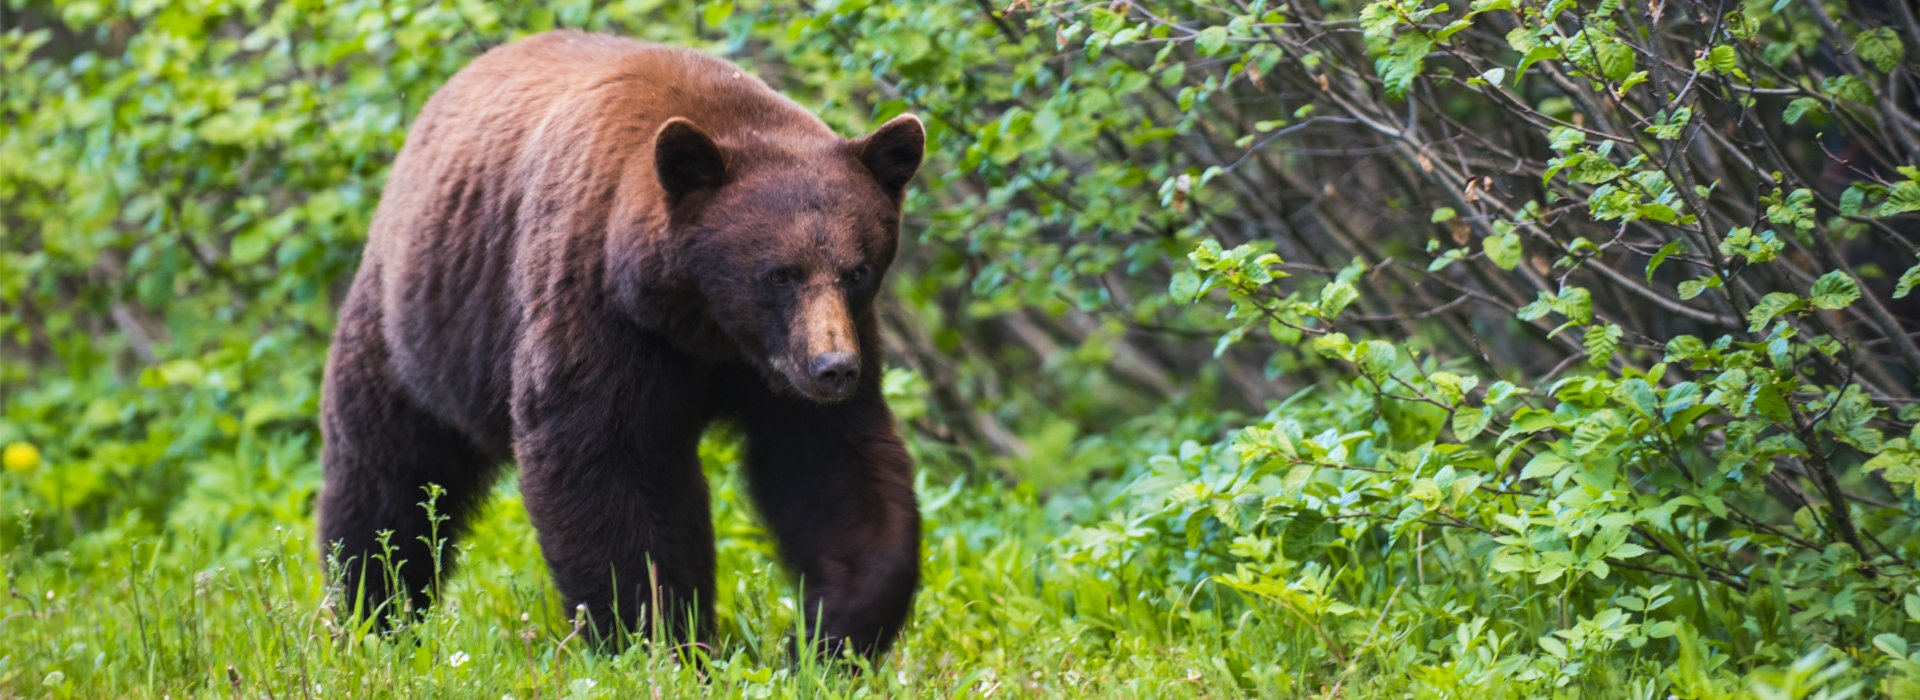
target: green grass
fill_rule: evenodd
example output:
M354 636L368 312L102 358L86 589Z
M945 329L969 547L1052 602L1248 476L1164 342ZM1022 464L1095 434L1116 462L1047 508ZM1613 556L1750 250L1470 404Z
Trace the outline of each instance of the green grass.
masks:
M912 622L897 647L874 665L793 656L795 583L776 565L769 538L742 507L728 448L708 443L714 478L720 570L717 613L721 638L711 650L664 649L644 642L616 655L592 653L573 631L547 576L518 495L505 486L476 520L440 605L416 622L385 636L339 627L329 605L308 519L290 519L265 533L213 533L193 525L134 536L112 527L83 536L64 549L37 553L24 544L5 555L11 594L0 611L0 697L262 697L287 698L392 697L563 698L610 697L1017 697L1073 694L1191 697L1285 693L1285 663L1239 679L1219 660L1222 648L1297 641L1283 631L1215 623L1206 630L1115 599L1092 604L1117 592L1094 576L1063 573L1048 543L1067 526L1027 488L986 483L923 486L925 571Z

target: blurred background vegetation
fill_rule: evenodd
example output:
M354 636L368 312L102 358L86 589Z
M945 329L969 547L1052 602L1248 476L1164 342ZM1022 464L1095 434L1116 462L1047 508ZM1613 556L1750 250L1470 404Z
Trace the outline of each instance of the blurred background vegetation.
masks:
M1920 193L1920 28L1904 0L1410 0L650 2L0 0L0 543L9 590L0 607L0 697L782 696L1847 697L1920 698L1920 501L1920 408L1916 247ZM511 483L503 483L437 612L384 640L330 614L311 536L319 435L314 419L326 343L390 163L421 103L456 70L489 48L559 27L695 46L738 62L851 135L910 110L930 125L930 159L916 183L885 310L889 395L920 465L928 576L902 647L864 673L789 655L793 588L735 491L733 438L717 429L702 447L719 505L722 639L715 647L592 656L571 639Z

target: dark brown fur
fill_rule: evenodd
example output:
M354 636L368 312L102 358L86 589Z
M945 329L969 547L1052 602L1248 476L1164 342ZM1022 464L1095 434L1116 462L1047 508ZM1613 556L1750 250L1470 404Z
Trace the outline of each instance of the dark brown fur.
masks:
M570 605L584 604L597 630L644 629L656 584L674 634L711 632L715 568L708 493L695 450L703 428L716 417L736 421L747 439L746 471L757 504L788 562L805 580L808 619L830 639L863 652L883 651L905 620L918 575L918 513L910 483L911 465L879 390L880 347L872 303L896 248L902 190L920 163L925 136L917 120L903 116L863 139L844 140L806 111L732 65L700 53L575 32L555 32L491 51L463 70L428 102L396 161L336 333L322 403L325 482L319 508L322 541L338 548L347 592L375 602L394 592L376 574L377 532L390 529L407 601L425 606L433 579L423 485L444 486L442 536L456 536L506 461L519 462L522 492L557 586Z

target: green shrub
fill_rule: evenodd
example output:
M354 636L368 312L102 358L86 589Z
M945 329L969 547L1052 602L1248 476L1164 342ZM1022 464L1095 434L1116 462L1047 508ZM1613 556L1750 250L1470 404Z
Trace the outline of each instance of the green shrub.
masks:
M1912 254L1908 194L1920 194L1915 103L1895 103L1914 71L1895 26L1914 32L1910 11L1893 6L1833 15L1817 3L1651 5L1483 2L1464 8L1387 1L1363 5L1187 7L1055 15L1062 39L1087 31L1086 56L1141 42L1130 63L1178 92L1167 112L1193 140L1185 173L1165 180L1163 205L1195 207L1192 221L1210 234L1169 279L1168 299L1222 330L1216 357L1256 339L1270 369L1335 368L1353 378L1309 401L1283 403L1230 439L1156 458L1133 485L1134 512L1077 533L1079 555L1138 582L1220 583L1321 631L1334 664L1351 673L1371 652L1423 694L1475 696L1506 687L1616 689L1709 698L1744 689L1736 675L1754 670L1754 693L1874 690L1901 698L1920 690L1906 642L1920 622L1915 573L1913 399L1920 358L1890 305L1920 277L1915 266L1895 285L1873 281ZM1312 159L1270 150L1289 131L1380 154L1381 184L1362 185L1364 216L1326 202L1368 172L1323 172ZM1794 124L1818 108L1826 144Z

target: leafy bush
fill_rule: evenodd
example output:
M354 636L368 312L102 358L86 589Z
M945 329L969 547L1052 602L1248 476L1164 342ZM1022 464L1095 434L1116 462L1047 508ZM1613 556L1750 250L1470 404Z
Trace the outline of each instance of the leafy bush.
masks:
M1395 642L1388 668L1409 668L1423 693L1478 695L1499 688L1615 687L1643 673L1682 697L1718 696L1742 669L1821 676L1838 688L1854 677L1901 698L1919 690L1905 640L1920 621L1914 566L1913 384L1920 360L1889 302L1863 290L1889 252L1912 255L1909 194L1918 193L1915 102L1871 87L1911 85L1912 65L1893 26L1914 27L1902 6L1835 16L1817 3L1749 4L1725 13L1705 4L1526 4L1489 0L1455 11L1442 5L1371 2L1349 20L1323 8L1247 6L1194 27L1142 10L1060 18L1062 37L1088 30L1087 54L1143 42L1193 130L1234 144L1240 155L1188 152L1195 165L1163 187L1169 207L1216 181L1218 215L1194 217L1233 249L1205 239L1168 286L1173 303L1219 299L1227 304L1217 355L1264 333L1270 369L1314 365L1287 348L1302 345L1355 377L1315 409L1290 401L1225 442L1186 445L1133 484L1141 514L1080 532L1085 555L1142 580L1163 579L1169 561L1109 562L1115 537L1212 560L1198 575L1282 608L1325 634L1327 654L1349 669L1387 633ZM1313 163L1266 150L1280 135L1331 131L1351 151L1364 144L1395 160L1378 167L1397 179L1409 229L1434 232L1421 255L1322 213L1302 232L1279 187L1337 197L1343 172L1317 178ZM1336 276L1292 284L1284 270L1334 268L1323 253L1309 266L1288 266L1272 250L1313 257L1320 235L1359 255ZM1797 122L1816 110L1839 146L1794 141ZM1218 69L1197 85L1171 57L1210 59ZM1410 346L1373 338L1379 323L1412 332ZM1482 336L1487 316L1508 318L1498 347ZM1293 113L1257 99L1268 81ZM1915 266L1888 292L1902 298L1920 274ZM1347 322L1356 300L1385 312Z
M1165 3L706 3L60 3L8 0L1 43L0 225L6 226L2 443L19 443L0 485L11 516L0 528L14 586L0 686L21 694L106 693L147 686L306 688L316 666L363 692L597 692L567 679L667 680L684 692L985 693L1684 697L1920 696L1916 395L1920 353L1911 337L1920 168L1920 34L1909 2L1518 0ZM333 307L408 119L435 86L484 48L558 25L704 46L750 66L849 134L909 109L928 121L932 141L888 307L889 386L929 478L929 580L892 678L809 675L766 643L793 619L752 518L722 504L723 566L745 572L720 604L727 638L708 684L649 654L610 664L571 655L507 490L440 617L418 631L482 655L486 674L466 675L437 647L362 644L317 632L318 575L300 561L316 477L315 389ZM133 648L130 620L192 620L144 659L86 659L84 644ZM249 657L230 651L255 628L309 635ZM706 451L724 497L730 447L718 439ZM58 590L61 613L19 601ZM283 588L231 609L260 580ZM160 595L106 604L105 589Z

